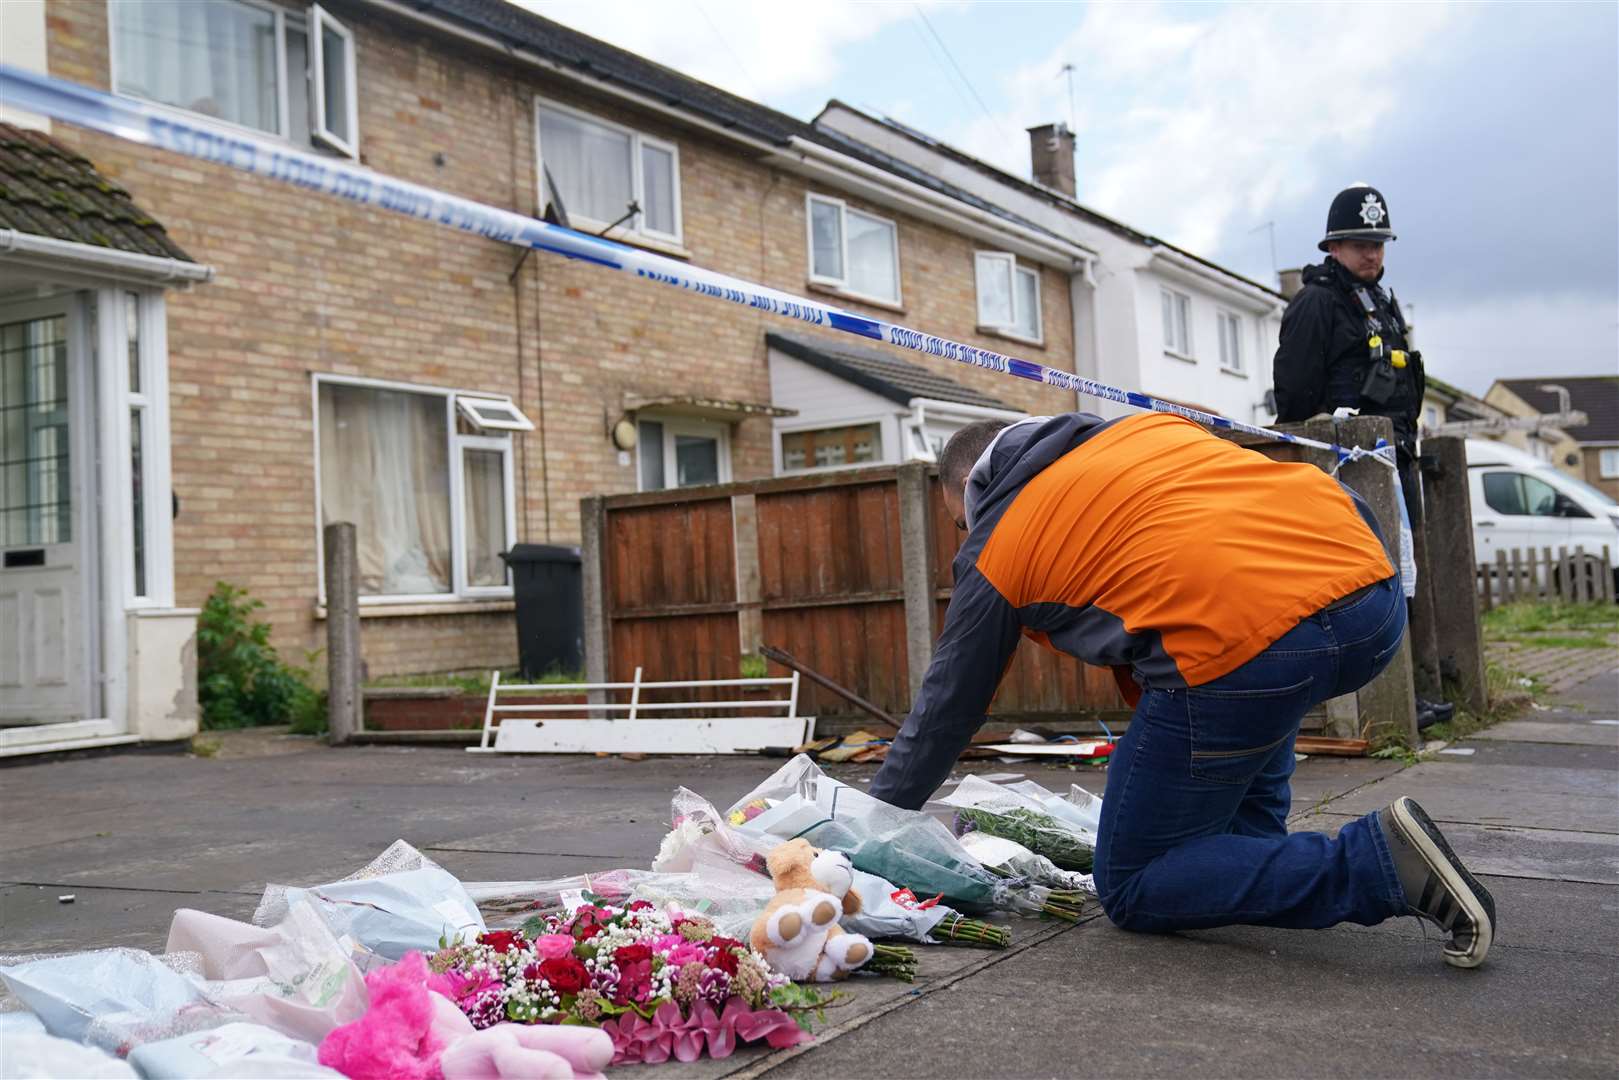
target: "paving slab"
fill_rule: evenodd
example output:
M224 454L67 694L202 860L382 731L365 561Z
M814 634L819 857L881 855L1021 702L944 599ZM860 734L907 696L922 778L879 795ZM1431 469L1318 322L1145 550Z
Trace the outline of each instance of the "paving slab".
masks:
M1614 776L1606 770L1530 766L1470 764L1466 758L1449 761L1423 762L1383 782L1360 789L1330 803L1333 812L1357 815L1380 809L1401 793L1415 798L1436 821L1502 825L1595 832L1619 832L1619 800L1615 799Z
M1470 750L1471 754L1439 753L1428 756L1426 760L1435 765L1457 764L1490 765L1496 764L1601 770L1611 773L1619 770L1619 748L1568 742L1530 742L1481 739L1475 735L1448 745L1445 750Z
M87 948L121 946L161 953L165 945L173 910L184 907L200 909L244 921L250 920L261 894L141 890L8 884L0 886L0 954L80 951ZM59 903L58 896L71 893L75 898L71 904Z
M1239 928L1175 937L1132 936L1095 922L1022 954L783 1062L768 1077L874 1077L1195 1076L1610 1077L1619 1066L1619 1025L1610 1006L1619 989L1619 970L1610 957L1502 950L1483 969L1465 973L1442 964L1438 946L1391 937Z
M1514 741L1534 743L1553 743L1596 746L1619 749L1619 725L1609 725L1587 716L1571 716L1566 719L1547 719L1543 713L1535 717L1504 722L1468 737L1484 741Z
M1442 828L1447 840L1474 874L1619 885L1619 834L1447 823ZM1291 831L1316 831L1333 834L1355 816L1317 811L1290 824Z
M1619 957L1619 889L1611 885L1505 877L1486 874L1479 877L1497 902L1498 944L1506 949ZM1396 918L1371 927L1341 924L1330 933L1388 935L1431 944L1441 940L1436 928L1418 917ZM1493 949L1485 964L1493 966L1500 955Z

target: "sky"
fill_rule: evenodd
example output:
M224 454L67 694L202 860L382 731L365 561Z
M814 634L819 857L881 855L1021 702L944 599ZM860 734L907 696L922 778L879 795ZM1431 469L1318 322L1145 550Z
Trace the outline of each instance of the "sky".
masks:
M1078 196L1086 205L1255 278L1274 283L1276 269L1315 261L1329 201L1343 186L1368 181L1383 191L1395 233L1384 279L1405 305L1430 373L1479 394L1499 377L1619 373L1619 5L1608 3L1079 3L811 0L513 0L560 22L808 121L832 98L899 120L1020 176L1029 176L1027 127L1060 120L1076 129Z

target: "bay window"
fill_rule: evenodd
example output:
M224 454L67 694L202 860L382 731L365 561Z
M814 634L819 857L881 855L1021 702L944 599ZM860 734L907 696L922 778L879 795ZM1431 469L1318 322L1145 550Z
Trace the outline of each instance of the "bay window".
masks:
M835 287L858 297L894 304L900 303L900 283L897 227L894 222L850 208L841 200L819 195L808 195L807 200L810 281Z
M532 425L507 398L417 386L315 376L319 523L346 521L356 525L361 602L509 594L508 572L500 555L516 541L511 431L532 430Z
M355 50L353 34L317 4L299 13L256 0L113 0L109 3L113 82L115 91L308 145L323 145L353 158L358 146Z
M1036 343L1042 340L1040 273L1037 267L1019 266L1014 255L1002 252L977 252L975 258L979 326Z
M615 223L626 232L678 245L682 239L678 148L672 143L560 106L540 101L536 109L540 166L538 176L549 176L571 220L597 231Z

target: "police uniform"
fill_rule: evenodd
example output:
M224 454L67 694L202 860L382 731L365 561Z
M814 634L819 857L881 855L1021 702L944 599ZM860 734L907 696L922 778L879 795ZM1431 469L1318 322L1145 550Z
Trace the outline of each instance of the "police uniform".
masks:
M1321 264L1304 268L1302 289L1290 302L1282 320L1279 346L1273 366L1279 422L1297 422L1347 406L1364 415L1385 416L1392 419L1408 508L1414 502L1418 488L1415 472L1416 437L1425 384L1420 354L1408 348L1407 326L1395 297L1377 282L1362 282L1329 255ZM1320 250L1336 240L1365 240L1383 243L1394 240L1386 204L1378 190L1362 185L1346 189L1333 200ZM1413 521L1420 515L1412 508Z
M1386 416L1392 421L1402 494L1414 528L1422 521L1417 434L1426 381L1420 353L1408 348L1408 328L1396 299L1377 282L1363 282L1328 254L1322 264L1304 267L1302 289L1292 298L1284 314L1273 367L1278 422L1298 422L1348 406L1362 415ZM1367 185L1356 185L1339 192L1330 206L1325 234L1317 246L1324 252L1332 241L1357 240L1385 243L1396 239L1382 193ZM1452 705L1417 698L1419 727L1450 718Z

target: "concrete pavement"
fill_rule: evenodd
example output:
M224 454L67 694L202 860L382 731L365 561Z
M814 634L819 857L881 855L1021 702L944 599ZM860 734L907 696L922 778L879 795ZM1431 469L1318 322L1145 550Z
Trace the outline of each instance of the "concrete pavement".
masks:
M1318 758L1301 763L1295 786L1295 828L1332 828L1405 792L1421 800L1498 898L1501 928L1486 966L1459 972L1441 962L1437 935L1414 920L1310 932L1233 928L1155 938L1121 933L1099 918L1073 928L1015 920L1013 950L926 948L916 985L861 979L809 1049L656 1068L672 1080L733 1076L1293 1076L1615 1076L1619 1067L1619 795L1619 674L1611 673L1570 688L1552 707L1480 734L1405 770L1389 761ZM682 783L725 805L781 764L756 758L647 760L472 757L456 750L416 748L327 749L311 741L254 733L228 739L219 757L113 756L0 769L0 952L76 949L115 944L161 949L172 909L187 905L246 919L266 881L308 883L343 876L403 836L465 880L517 879L648 864L667 825L669 792ZM973 772L1019 772L1058 789L1072 780L1099 791L1103 774L986 762ZM836 774L857 784L872 768L845 767Z

